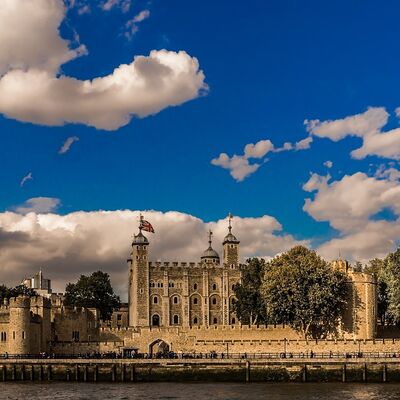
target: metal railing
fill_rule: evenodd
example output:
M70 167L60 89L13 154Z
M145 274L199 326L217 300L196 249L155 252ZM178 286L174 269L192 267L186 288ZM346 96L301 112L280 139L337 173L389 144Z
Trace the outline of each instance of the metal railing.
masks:
M144 353L137 353L125 354L112 352L104 353L59 354L55 353L25 354L0 354L0 360L4 359L99 359L209 359L239 359L245 359L249 360L254 359L277 360L291 359L296 360L322 359L326 360L333 359L338 359L381 358L400 358L400 352L311 352L254 353L225 353L221 352L191 353L176 353L172 352L152 354Z

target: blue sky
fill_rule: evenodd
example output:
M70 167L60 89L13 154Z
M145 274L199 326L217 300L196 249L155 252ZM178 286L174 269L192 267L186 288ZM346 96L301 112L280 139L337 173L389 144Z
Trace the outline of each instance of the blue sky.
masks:
M2 101L0 92L1 171L2 192L0 207L5 213L32 198L45 197L59 199L58 214L65 215L75 211L110 210L140 210L177 211L195 216L205 221L217 221L230 212L241 217L273 216L283 227L281 234L290 234L297 240L309 240L314 248L327 241L355 233L335 222L336 216L303 210L306 198L314 199L321 187L307 193L303 188L313 172L322 177L330 174L330 182L342 182L343 177L360 173L398 188L397 179L388 180L387 169L398 168L398 157L372 154L356 159L350 153L361 146L362 138L347 136L336 142L304 125L304 120L336 120L363 113L370 107L384 107L390 115L385 131L399 127L395 109L399 106L400 64L398 53L399 26L398 22L399 2L357 1L252 1L242 2L220 1L114 1L106 11L100 6L106 3L82 0L65 12L59 34L73 48L85 44L87 53L61 65L55 75L87 80L109 75L121 64L130 64L137 55L148 56L151 50L185 51L191 57L196 57L204 74L208 90L204 88L193 98L144 118L133 117L129 123L116 129L106 130L80 123L58 126L24 122L2 110ZM270 140L277 149L287 142L294 144L311 135L313 140L309 149L277 152L271 151L250 163L260 163L258 170L238 182L226 170L210 163L222 153L242 155L246 144ZM384 201L363 215L364 222L375 219L391 223L397 220L396 205ZM134 24L136 31L129 36L126 24L144 11L148 13ZM68 137L79 137L63 155L59 150ZM394 233L391 246L382 246L385 252L398 242ZM20 185L21 181L30 171L33 178ZM322 164L329 160L333 162L331 169Z

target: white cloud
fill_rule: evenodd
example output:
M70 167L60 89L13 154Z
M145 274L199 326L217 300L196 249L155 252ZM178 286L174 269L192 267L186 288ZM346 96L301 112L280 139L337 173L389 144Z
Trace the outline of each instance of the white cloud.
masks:
M126 298L127 272L126 260L129 255L132 234L137 232L136 228L139 212L126 210L120 211L75 212L66 215L29 213L24 216L13 212L0 213L0 271L3 283L16 284L25 276L29 276L41 267L48 278L52 279L56 290L63 290L66 282L76 280L80 274L87 274L100 269L110 273L114 285ZM155 229L155 234L146 234L150 242L150 261L200 261L201 254L207 247L207 231L210 227L214 233L213 247L222 255L222 241L227 232L227 219L208 223L191 215L172 211L164 213L153 211L145 211L145 218L151 222ZM307 242L298 242L290 235L282 233L282 227L276 219L270 216L264 216L257 218L245 218L235 217L232 230L241 242L241 260L254 256L271 257L300 243L307 245Z
M231 158L225 153L221 153L218 157L211 160L211 164L224 168L229 170L232 177L238 182L242 181L256 171L257 171L261 164L254 163L250 165L249 158L261 159L269 152L273 151L274 147L270 140L261 140L255 144L252 143L248 144L244 147L244 154L240 156L235 154Z
M81 123L101 129L113 130L127 124L133 116L144 117L157 113L166 107L179 105L200 95L207 89L204 75L199 66L197 59L191 57L184 51L176 52L164 50L152 50L149 56L136 56L132 63L120 65L109 75L91 80L83 81L62 75L57 75L62 64L86 53L84 45L71 50L69 42L60 37L59 27L65 16L66 10L61 0L37 0L34 4L27 0L5 0L0 3L0 112L6 116L21 121L52 126L58 126L68 123Z
M130 0L107 0L102 3L101 3L100 7L105 11L109 11L115 7L119 8L125 13L129 11L131 6L132 1Z
M363 142L361 147L351 152L351 156L356 159L362 159L370 155L399 160L400 158L400 128L382 132L382 128L387 124L389 116L385 108L379 107L372 107L363 113L336 120L330 120L322 122L318 120L305 121L308 131L314 135L323 138L328 138L334 141L338 141L343 139L348 136L353 136L360 137Z
M24 185L28 180L32 180L33 179L32 172L30 172L25 176L24 176L20 182L20 187L23 187Z
M391 166L392 167L387 167L383 164L382 164L380 165L379 165L374 175L377 178L383 179L387 179L390 181L396 181L400 180L400 171L397 169Z
M31 69L35 69L52 73L56 73L61 65L85 53L87 49L83 46L70 50L70 43L60 37L59 27L65 16L65 8L63 2L59 0L0 0L0 76L14 69L20 69L24 71Z
M55 198L45 197L37 197L29 199L22 204L12 208L12 210L19 214L26 214L31 212L38 213L48 213L53 212L57 210L61 203L59 199Z
M137 33L138 29L139 29L138 24L146 19L150 17L150 11L146 9L135 15L130 21L129 19L125 25L126 29L125 36L130 40Z
M329 160L328 160L324 162L323 165L328 168L330 168L328 169L332 168L333 164L333 162Z
M73 143L80 140L78 136L71 136L73 137L68 137L59 150L58 154L64 154L69 151Z
M301 150L305 150L310 148L313 141L313 140L312 136L310 136L308 137L297 142L296 142L294 147L297 151Z
M302 187L305 191L316 192L313 199L306 199L303 209L317 221L328 221L331 226L339 231L340 237L331 240L323 244L319 249L322 255L329 258L337 257L339 253L353 260L368 260L369 258L382 256L394 249L400 233L400 187L399 183L389 179L379 179L368 176L364 173L359 172L352 175L346 175L338 181L329 182L330 176L323 177L313 173L308 182ZM394 218L385 218L378 213L389 209L393 214Z

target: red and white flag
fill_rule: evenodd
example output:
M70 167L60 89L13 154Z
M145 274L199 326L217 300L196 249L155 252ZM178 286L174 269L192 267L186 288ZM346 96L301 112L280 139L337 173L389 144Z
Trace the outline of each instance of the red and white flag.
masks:
M148 232L153 233L155 233L153 226L147 221L143 219L141 220L140 229L141 229Z

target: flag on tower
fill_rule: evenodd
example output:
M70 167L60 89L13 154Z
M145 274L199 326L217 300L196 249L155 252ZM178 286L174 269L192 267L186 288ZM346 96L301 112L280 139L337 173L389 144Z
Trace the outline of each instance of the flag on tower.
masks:
M151 233L155 233L153 226L147 221L143 219L141 219L140 228L141 229L143 230Z

